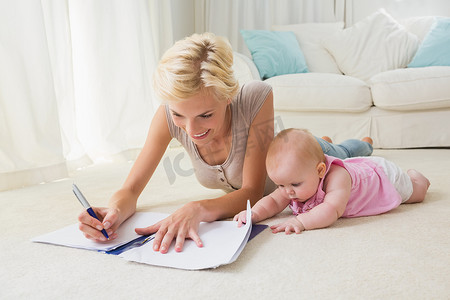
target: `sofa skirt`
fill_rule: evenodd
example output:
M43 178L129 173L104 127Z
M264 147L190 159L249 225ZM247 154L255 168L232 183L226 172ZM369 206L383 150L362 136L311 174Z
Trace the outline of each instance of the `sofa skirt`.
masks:
M287 128L304 128L309 130L313 134L319 137L326 135L332 138L334 143L338 143L346 139L354 138L359 139L366 136L370 136L374 141L374 148L386 148L390 149L401 148L449 147L450 147L450 127L448 124L450 120L450 109L429 110L417 111L400 111L384 110L373 106L368 111L357 113L335 112L296 112L279 110L275 110L275 131L279 131Z

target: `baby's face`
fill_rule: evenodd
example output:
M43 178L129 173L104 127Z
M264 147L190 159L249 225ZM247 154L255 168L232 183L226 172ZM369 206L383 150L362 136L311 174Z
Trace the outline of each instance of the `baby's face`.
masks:
M299 162L292 161L288 158L284 158L276 167L271 167L267 169L268 174L274 183L278 185L278 187L285 196L292 200L304 202L315 195L320 182L319 170L317 168L318 164L311 162Z

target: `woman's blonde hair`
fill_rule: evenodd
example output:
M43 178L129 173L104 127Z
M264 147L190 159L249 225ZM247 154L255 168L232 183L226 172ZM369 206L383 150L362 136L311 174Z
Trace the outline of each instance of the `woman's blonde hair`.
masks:
M205 33L201 34L195 34L177 42L169 49L165 53L161 59L153 77L153 85L156 93L162 100L169 101L180 100L189 98L201 92L205 92L214 96L219 100L226 100L231 99L237 94L239 86L237 81L234 76L232 68L233 62L233 51L227 39L210 33Z

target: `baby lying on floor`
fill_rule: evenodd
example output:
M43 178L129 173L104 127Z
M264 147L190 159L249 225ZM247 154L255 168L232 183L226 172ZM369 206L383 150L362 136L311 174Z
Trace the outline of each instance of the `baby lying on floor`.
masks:
M304 129L287 129L280 132L275 138L269 148L266 159L267 174L278 185L278 189L258 201L252 209L252 222L256 223L280 213L289 205L295 216L280 224L270 226L273 233L284 231L286 234L330 226L340 217L354 217L376 215L392 210L402 203L415 203L423 201L430 184L429 180L416 170L411 169L405 173L395 164L381 157L359 157L342 160L338 158L325 155L314 136ZM240 227L246 221L246 212L242 211L234 217Z

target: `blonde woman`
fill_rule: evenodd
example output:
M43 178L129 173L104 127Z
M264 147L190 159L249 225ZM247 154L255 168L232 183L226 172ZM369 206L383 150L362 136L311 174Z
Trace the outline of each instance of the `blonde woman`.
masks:
M93 208L101 221L96 220L83 211L79 216L80 229L87 238L102 241L106 240L100 230L106 229L111 239L118 237L115 232L120 225L135 212L138 198L154 172L172 138L176 138L184 146L192 161L196 176L201 184L209 188L219 188L228 192L223 196L212 199L205 199L189 202L164 220L145 228L137 228L136 232L142 235L156 233L153 245L155 251L166 253L174 240L175 250L181 252L186 238L190 238L201 248L202 242L198 234L199 223L231 217L245 208L246 200L250 199L252 205L263 196L273 191L277 187L266 177L265 160L268 147L274 136L274 118L272 90L270 86L260 81L249 82L240 88L232 71L233 55L232 49L227 40L210 33L192 35L176 43L163 56L154 75L154 87L156 92L164 102L158 109L151 123L147 139L124 184L112 197L107 208ZM347 149L354 155L370 155L372 149L369 143L358 141ZM337 146L321 140L334 155Z

